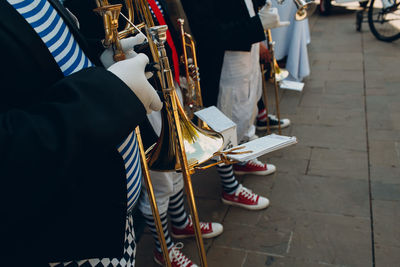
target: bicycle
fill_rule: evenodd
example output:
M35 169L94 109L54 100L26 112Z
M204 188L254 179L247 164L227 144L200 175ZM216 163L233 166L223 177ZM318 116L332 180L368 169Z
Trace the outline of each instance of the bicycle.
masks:
M368 12L367 16L369 27L373 35L379 40L387 42L391 42L400 38L400 0L370 0L368 8ZM356 27L357 31L361 31L361 26L364 19L364 10L357 12L356 19Z

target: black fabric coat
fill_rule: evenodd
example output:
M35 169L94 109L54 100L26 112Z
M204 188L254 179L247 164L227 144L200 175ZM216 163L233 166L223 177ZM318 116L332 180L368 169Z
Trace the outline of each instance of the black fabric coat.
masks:
M93 11L97 6L94 0L65 0L64 4L78 19L80 23L80 31L89 41L98 47L104 37L104 30L102 18ZM178 56L182 53L182 46L180 37L178 32L176 32L173 23L177 23L170 20L168 6L165 0L158 0L158 1L162 8L163 16L171 34ZM125 8L125 0L109 0L109 4L123 4L122 10L121 12L125 15L129 14ZM172 52L167 42L165 44L171 68L173 70ZM120 29L127 23L120 15L119 19ZM157 19L153 16L154 24L159 25ZM150 51L146 52L150 59L152 58ZM137 21L134 23L139 23L143 21ZM139 19L136 15L135 20ZM100 52L97 48L95 51Z
M0 266L45 266L48 262L103 257L121 257L123 252L126 206L126 180L123 160L115 148L145 117L145 110L140 101L122 81L102 67L92 67L64 77L46 46L27 22L5 1L0 1L0 50L1 54L0 81L0 215ZM55 0L49 0L66 22L78 43L95 64L100 65L97 59L90 55L87 45L63 7Z
M181 0L185 12L189 21L192 32L197 44L203 102L205 106L217 105L220 78L224 54L226 50L239 51L250 51L252 44L259 42L265 39L264 31L259 16L250 17L249 13L244 0ZM253 1L255 9L264 4L266 1Z

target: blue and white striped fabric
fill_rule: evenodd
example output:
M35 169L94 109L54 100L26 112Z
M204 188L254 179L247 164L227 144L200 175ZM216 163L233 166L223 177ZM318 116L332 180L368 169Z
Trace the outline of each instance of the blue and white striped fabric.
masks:
M67 76L82 69L93 65L80 48L67 26L49 2L45 0L7 0L27 21L42 39L55 59L64 75Z
M65 76L67 76L82 69L93 66L76 41L67 26L57 12L47 0L7 0L26 20L38 34L46 45ZM139 197L141 185L141 174L140 157L138 151L138 146L135 134L132 132L118 148L124 160L127 174L128 210L129 212Z
M132 132L119 147L118 150L124 159L125 167L127 174L127 179L128 185L127 183L128 193L128 211L130 211L138 199L140 194L142 173L141 169L140 156L138 152L139 148L136 138L136 134Z

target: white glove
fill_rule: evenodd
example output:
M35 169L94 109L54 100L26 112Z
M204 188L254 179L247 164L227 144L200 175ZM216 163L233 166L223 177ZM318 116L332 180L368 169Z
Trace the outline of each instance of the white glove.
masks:
M258 14L259 16L264 29L265 30L273 28L288 26L291 23L288 21L280 21L280 19L277 8L272 8L271 6L271 2L267 1L265 6L260 10Z
M126 56L126 59L132 58L136 56L137 54L133 49L135 45L136 45L140 44L144 42L146 38L144 34L139 34L136 35L136 36L124 39L121 40L121 46L123 51ZM110 47L103 51L103 52L100 57L100 59L105 68L108 68L115 63L116 63L113 58L114 53L112 47Z
M117 62L107 69L114 74L124 82L126 83L128 87L132 90L142 103L146 109L147 115L153 111L159 111L162 107L162 103L158 95L155 90L150 84L147 80L144 70L149 61L148 57L144 54L138 54L136 57Z

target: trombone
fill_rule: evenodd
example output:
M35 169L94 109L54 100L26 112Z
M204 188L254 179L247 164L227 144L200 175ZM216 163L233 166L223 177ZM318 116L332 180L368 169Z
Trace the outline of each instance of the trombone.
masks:
M177 20L180 31L182 46L183 56L182 54L181 60L184 65L185 69L185 74L186 78L187 86L186 90L184 94L184 102L185 110L189 118L193 119L195 112L203 108L202 95L201 96L200 78L194 39L189 33L185 32L184 27L184 19L180 18ZM199 127L204 126L199 123Z
M294 3L297 9L297 11L295 15L295 20L298 21L305 20L303 19L307 18L312 15L315 11L317 6L315 2L315 0L293 0ZM286 0L277 0L278 5L282 5L285 1Z
M98 6L96 10L103 18L106 37L102 44L114 47L114 60L120 60L125 59L120 44L120 39L135 33L140 33L144 28L154 61L159 64L161 69L157 74L158 79L161 84L162 91L165 100L162 114L163 120L161 134L158 142L145 152L141 151L143 165L147 164L151 169L159 171L169 171L173 170L182 171L186 193L192 217L197 245L202 266L207 266L206 254L205 252L191 180L191 175L198 169L206 168L199 165L207 161L222 149L223 138L220 134L197 127L188 119L179 103L171 71L164 44L166 40L168 27L164 25L155 27L147 2L143 0L136 0L134 8L131 0L124 0L129 11L127 24L122 32L118 32L118 19L122 5L110 5L107 0L95 0ZM154 195L149 186L148 191L156 224L157 232L161 243L165 262L170 266L163 230L157 211ZM133 24L135 9L143 22L137 26ZM145 177L146 183L150 183L150 178L147 173Z
M272 39L271 31L272 30L268 29L265 31L267 39L267 47L271 56L270 65L270 76L269 78L274 85L275 93L275 105L278 122L278 131L281 136L280 114L279 101L279 82L286 78L288 75L288 71L284 69L280 69L275 58L274 51L274 47L275 43ZM260 65L262 76L263 97L264 105L266 110L267 120L267 133L270 134L270 129L268 113L268 98L267 93L266 72L264 63L261 63Z
M295 3L297 10L297 11L295 15L295 20L299 21L303 20L308 17L312 15L315 11L317 6L315 2L315 0L293 0L294 4Z
M106 46L113 46L114 50L114 60L119 61L125 59L125 56L120 43L120 39L130 35L128 33L134 34L134 32L140 30L133 27L126 27L124 31L120 33L118 31L118 26L119 24L118 19L121 11L122 5L110 5L107 1L101 0L96 0L97 7L94 11L102 16L105 30L105 38L102 43ZM162 225L160 218L149 171L149 168L146 160L146 156L142 140L139 126L136 126L135 132L139 148L140 159L143 172L144 180L149 198L150 204L152 211L158 236L166 266L170 267L171 264Z
M271 55L270 68L270 79L274 85L275 93L275 104L278 121L278 131L281 135L280 115L279 100L279 95L278 91L279 87L279 83L288 77L289 73L286 69L280 68L278 64L274 55L274 49L275 43L272 39L271 31L272 30L268 29L264 32L266 33L268 49ZM293 0L294 3L297 9L295 16L295 21L300 21L312 15L316 9L316 5L315 0ZM267 133L270 134L270 128L268 114L268 104L267 87L265 75L267 71L265 69L265 65L261 63L260 66L262 74L263 99L267 115ZM285 0L277 0L277 3L281 5L283 4Z

